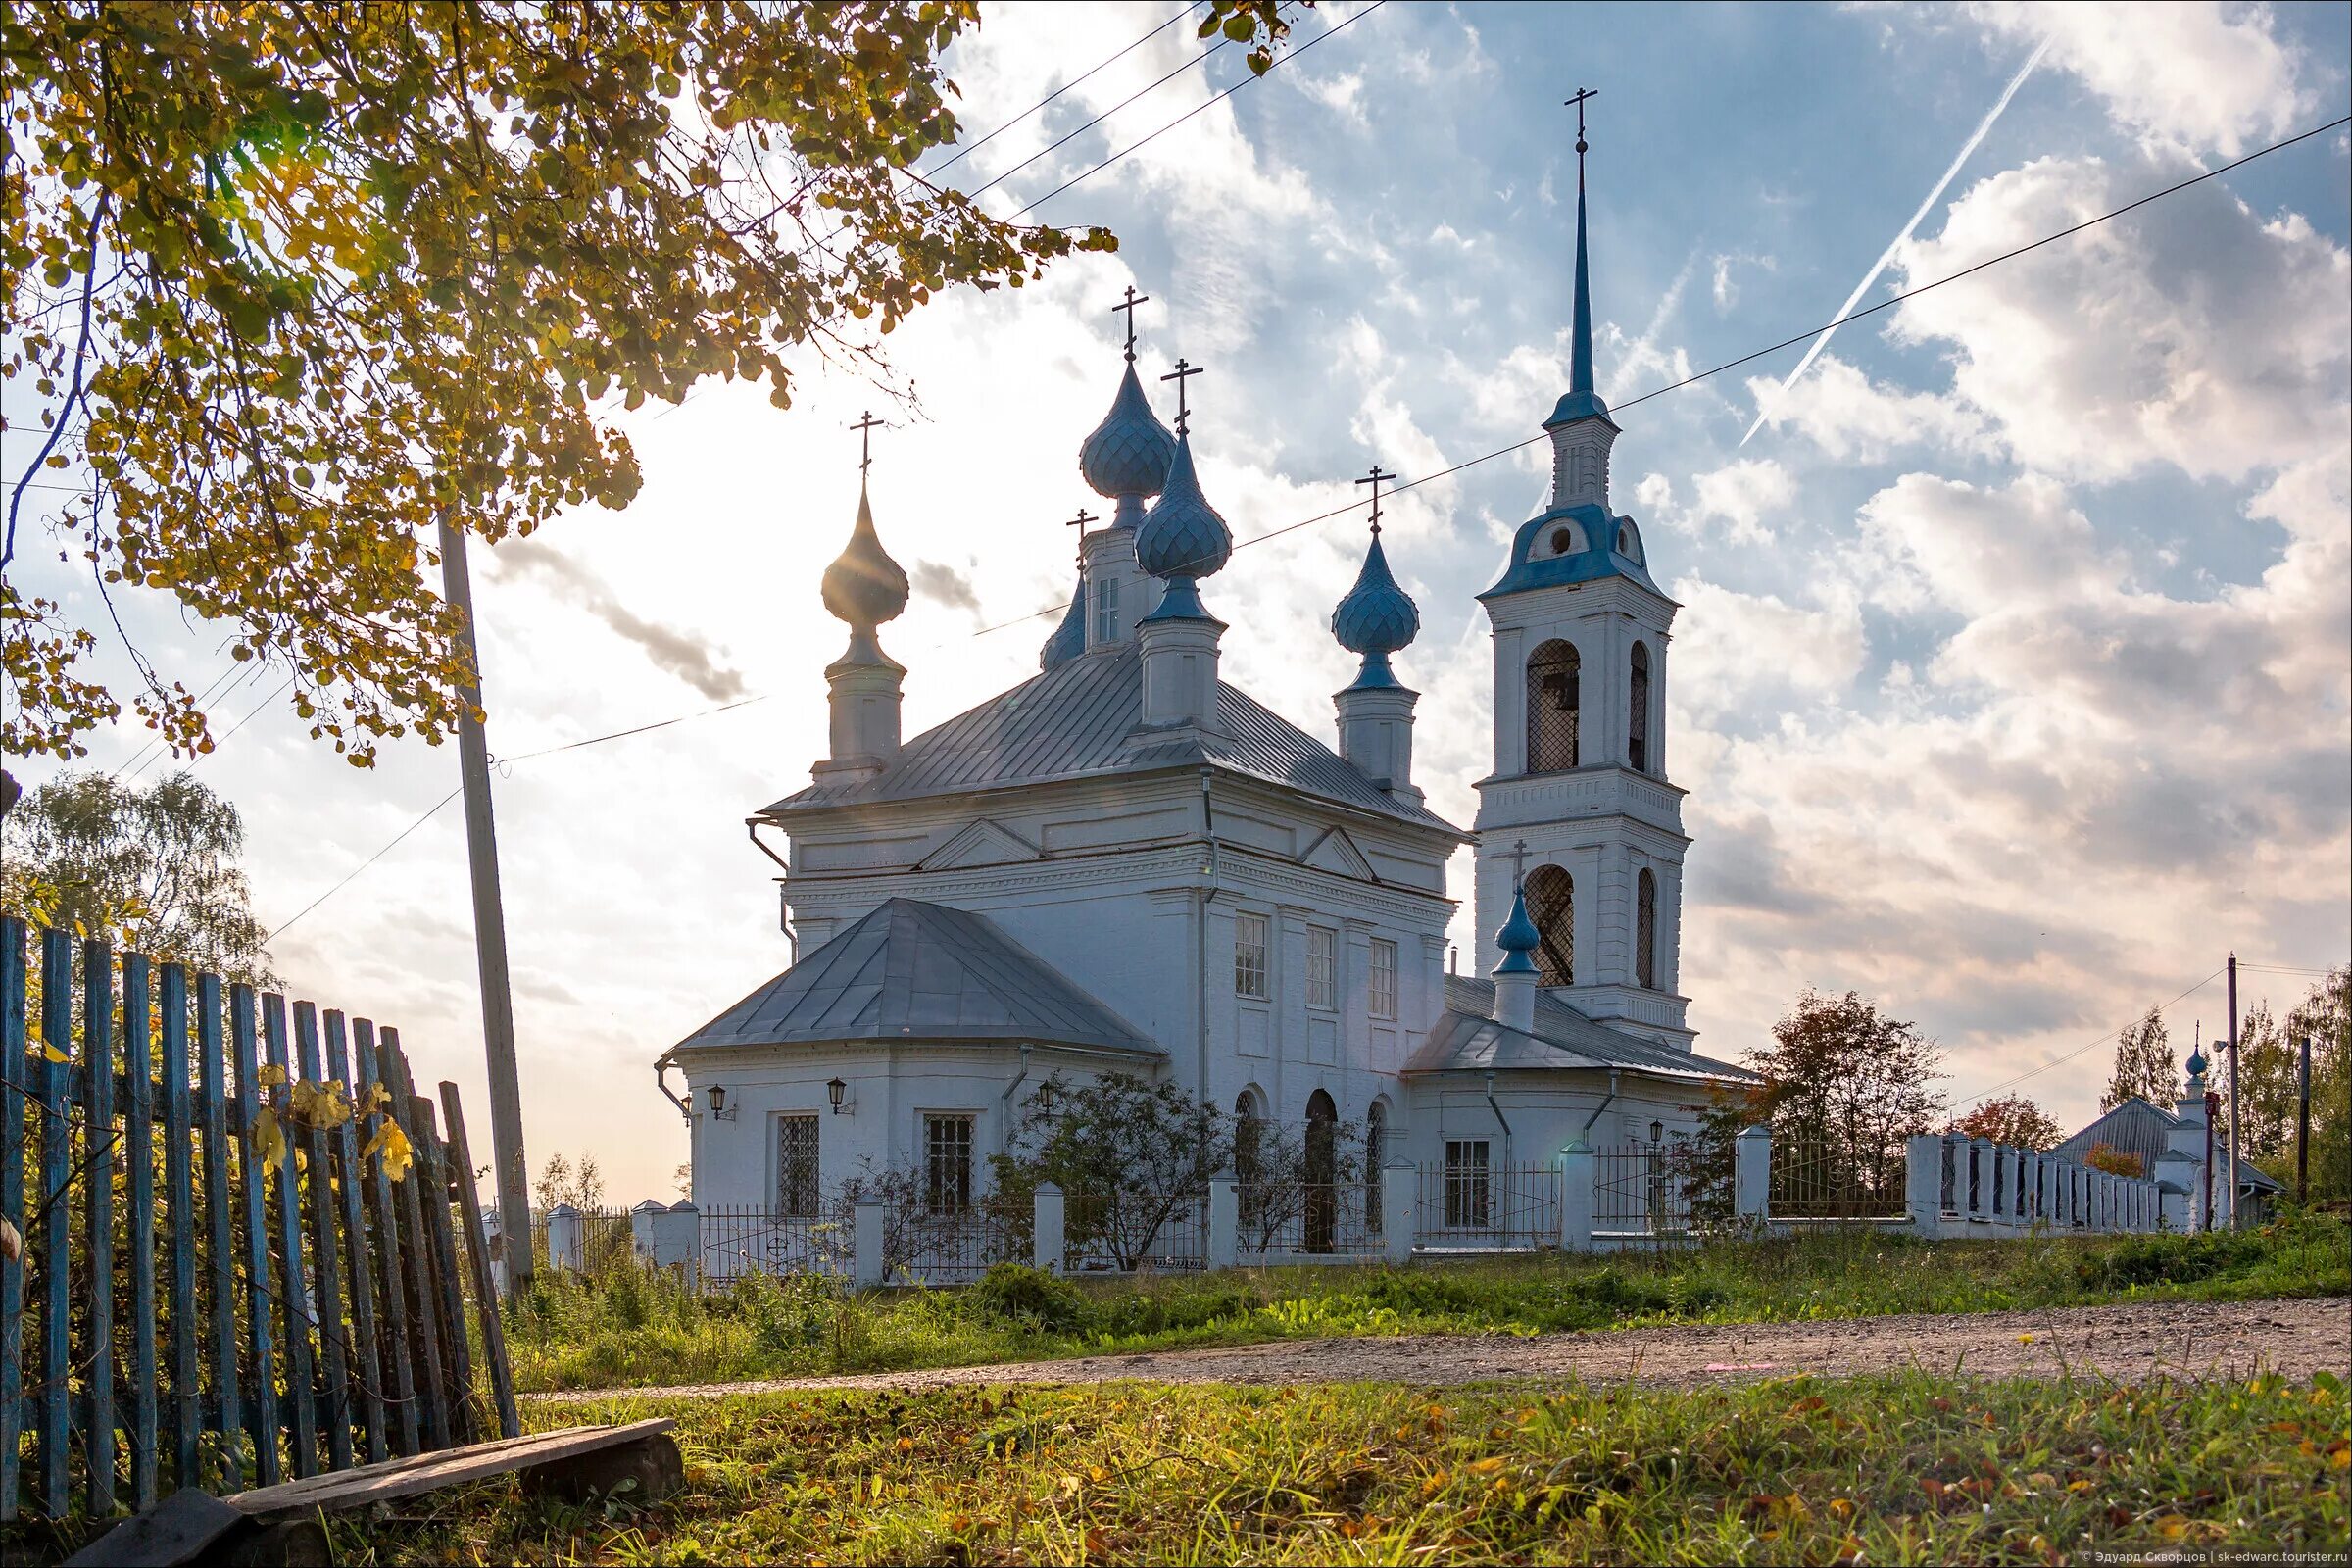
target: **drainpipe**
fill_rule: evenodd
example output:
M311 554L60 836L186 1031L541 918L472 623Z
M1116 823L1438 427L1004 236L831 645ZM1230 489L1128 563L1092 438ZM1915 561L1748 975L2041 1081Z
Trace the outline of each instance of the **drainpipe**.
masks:
M1221 883L1221 860L1214 826L1209 768L1204 765L1200 770L1204 838L1208 849L1207 873L1210 885L1197 893L1194 927L1196 994L1195 998L1197 1093L1203 1105L1209 1103L1209 1034L1206 1016L1206 911Z
M1620 1074L1617 1069L1611 1069L1609 1075L1609 1091L1602 1101L1588 1117L1580 1131L1580 1141L1583 1133L1587 1133L1618 1096Z
M1028 1076L1031 1048L1027 1041L1019 1045L1020 1070L1002 1093L999 1123L999 1153L1009 1156L1011 1099Z
M664 1074L673 1063L670 1054L664 1054L655 1064L657 1085L678 1109L691 1128L692 1122L692 1112L687 1102L667 1087Z
M1507 1166L1510 1162L1512 1131L1494 1095L1495 1073L1490 1069L1485 1075L1485 1099L1503 1134L1503 1164Z
M758 830L763 819L759 817L747 818L747 828L752 843L787 875L778 879L779 893L779 926L788 939L792 963L797 964L799 960L798 935L790 919L787 889L791 869L789 863L760 839Z

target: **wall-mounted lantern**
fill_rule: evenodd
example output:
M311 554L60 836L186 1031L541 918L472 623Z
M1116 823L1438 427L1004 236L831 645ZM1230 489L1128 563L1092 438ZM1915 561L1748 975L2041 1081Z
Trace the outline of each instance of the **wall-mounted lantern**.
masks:
M847 1082L838 1076L828 1081L827 1088L830 1108L835 1115L842 1111L848 1087Z
M1661 1121L1653 1119L1649 1127L1650 1142L1654 1145L1662 1142L1664 1128Z
M727 1091L723 1086L713 1085L709 1092L709 1104L710 1116L718 1120L735 1120L735 1112L727 1107Z

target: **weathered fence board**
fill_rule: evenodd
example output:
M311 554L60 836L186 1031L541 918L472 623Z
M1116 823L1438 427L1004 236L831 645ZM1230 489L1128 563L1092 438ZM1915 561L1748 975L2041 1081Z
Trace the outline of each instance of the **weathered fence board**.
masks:
M494 1278L458 1087L444 1080L439 1089L448 1121L447 1139L468 1251L472 1262L472 1281L478 1301L491 1302L496 1297ZM519 1418L503 1339L503 1323L497 1311L483 1311L481 1321L496 1411L502 1437L513 1438L520 1434Z
M345 1016L199 972L11 918L0 920L0 1212L16 1230L20 1256L0 1270L0 1519L106 1517L184 1490L263 1488L449 1446L486 1426L518 1429L456 1088L444 1085L444 1104L460 1148L437 1136L435 1106L416 1098L394 1033L356 1024L360 1092L354 1093ZM413 1159L400 1175L363 1145L394 1124L405 1131ZM376 1083L395 1089L396 1121L365 1092ZM496 1413L485 1417L470 1402L479 1376ZM263 1134L274 1119L283 1147Z

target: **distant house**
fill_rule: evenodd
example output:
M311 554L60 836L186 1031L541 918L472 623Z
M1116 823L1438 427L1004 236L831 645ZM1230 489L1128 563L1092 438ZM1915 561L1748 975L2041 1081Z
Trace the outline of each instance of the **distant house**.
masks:
M2144 1175L2192 1200L2202 1197L2202 1130L2197 1121L2135 1096L2126 1100L2060 1144L2051 1152L2064 1158L2082 1161L2094 1146L2103 1144L2120 1153L2139 1156ZM2243 1159L2236 1161L2239 1215L2258 1221L2268 1218L2272 1201L2284 1188ZM2218 1214L2227 1214L2228 1194L2218 1179L2213 1200Z

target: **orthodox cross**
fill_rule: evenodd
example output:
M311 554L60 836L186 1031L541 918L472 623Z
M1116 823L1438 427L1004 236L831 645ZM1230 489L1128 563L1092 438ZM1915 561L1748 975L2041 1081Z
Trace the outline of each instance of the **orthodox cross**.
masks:
M861 416L861 420L852 424L849 428L858 431L861 437L861 453L860 467L861 479L870 466L870 432L872 428L884 426L884 421L876 419L868 410Z
M1596 90L1580 88L1571 99L1564 101L1565 106L1576 108L1578 116L1578 140L1576 148L1581 157L1587 150L1584 105L1587 100L1597 96Z
M1066 521L1065 525L1079 529L1080 551L1078 559L1082 566L1084 562L1083 543L1086 527L1100 519L1088 512L1082 507L1075 517Z
M1523 886L1523 872L1524 860L1528 852L1528 847L1523 838L1515 843L1512 854L1514 864L1513 888L1515 893Z
M1151 296L1138 294L1130 284L1125 290L1125 297L1122 302L1110 308L1115 313L1125 312L1126 316L1126 333L1125 356L1131 364L1136 358L1135 350L1136 336L1133 312L1138 305L1149 302Z
M1394 473L1384 472L1376 462L1366 476L1354 481L1358 486L1368 484L1372 486L1372 497L1370 525L1372 533L1376 536L1381 532L1380 485L1396 477Z
M1203 368L1189 365L1187 361L1181 358L1176 362L1174 371L1159 378L1162 382L1172 380L1177 381L1179 396L1179 413L1176 424L1177 433L1181 436L1188 433L1189 412L1186 389L1186 382L1189 377L1202 373Z

